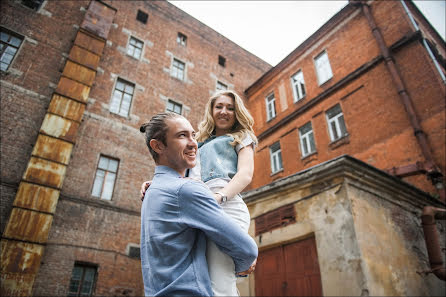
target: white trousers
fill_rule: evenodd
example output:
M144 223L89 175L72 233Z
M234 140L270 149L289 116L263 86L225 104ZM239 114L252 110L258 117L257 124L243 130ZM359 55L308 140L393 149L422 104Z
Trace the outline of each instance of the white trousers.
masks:
M211 282L214 296L240 296L236 286L237 278L235 275L235 266L231 257L220 251L216 244L212 241L208 239L207 242L207 250L206 255ZM247 233L250 225L250 217L248 208L242 199L240 195L237 195L221 206L225 212ZM222 188L210 188L214 193Z

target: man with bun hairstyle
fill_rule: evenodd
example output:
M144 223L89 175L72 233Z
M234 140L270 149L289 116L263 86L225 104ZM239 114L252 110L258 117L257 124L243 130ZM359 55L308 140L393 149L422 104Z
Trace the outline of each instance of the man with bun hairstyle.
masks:
M233 258L237 275L245 275L254 271L258 250L254 240L235 223L218 205L213 194L204 183L184 177L187 170L195 166L197 149L194 130L189 121L180 115L173 113L161 113L156 115L147 123L141 126L140 131L144 133L147 146L156 164L155 174L150 187L146 192L141 211L141 257L145 296L213 296L206 258L206 238L211 239L225 253Z

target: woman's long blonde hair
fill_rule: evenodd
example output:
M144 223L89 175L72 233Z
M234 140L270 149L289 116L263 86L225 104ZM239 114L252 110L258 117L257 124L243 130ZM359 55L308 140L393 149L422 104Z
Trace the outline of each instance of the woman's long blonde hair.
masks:
M231 130L231 132L226 135L231 135L235 140L229 144L236 146L237 144L241 144L244 138L249 135L253 140L254 144L257 144L257 139L254 133L253 128L254 121L252 116L244 105L243 101L238 94L230 90L224 90L216 93L209 99L206 105L204 117L199 125L196 140L199 142L203 142L213 134L215 129L215 123L212 115L212 111L216 100L221 96L226 96L234 100L235 110L235 122Z

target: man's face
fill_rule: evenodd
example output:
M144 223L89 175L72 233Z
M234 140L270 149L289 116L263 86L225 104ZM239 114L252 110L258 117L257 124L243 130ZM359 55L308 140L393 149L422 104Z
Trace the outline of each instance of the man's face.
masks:
M160 165L165 165L175 170L184 176L186 169L194 167L196 162L197 144L195 137L195 132L189 121L183 118L173 118L166 121L168 128L166 136L166 146L164 146L160 153Z

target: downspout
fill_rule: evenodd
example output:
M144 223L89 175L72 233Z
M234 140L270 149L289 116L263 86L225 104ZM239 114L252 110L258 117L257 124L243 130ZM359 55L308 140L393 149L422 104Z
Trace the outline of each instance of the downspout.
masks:
M446 220L446 209L437 208L430 206L426 206L423 210L421 220L422 218L422 225L424 233L425 239L431 270L427 271L427 273L433 273L440 279L444 281L446 280L446 269L443 263L442 251L441 250L439 236L436 226L436 220L434 219Z
M441 69L441 68L437 60L433 54L428 44L427 43L425 38L423 36L422 41L424 46L429 55L433 62L444 84L446 84L446 79L445 75ZM420 31L420 30L411 13L407 6L403 0L400 0L401 3L413 26L415 30L416 31Z
M435 162L425 133L422 129L419 118L416 114L412 101L408 94L403 82L402 78L396 66L394 59L391 55L389 50L385 43L384 39L371 13L370 8L366 1L351 0L349 1L355 5L360 5L380 49L381 53L383 56L387 67L392 77L393 81L407 113L411 124L414 130L414 134L416 138L426 161L427 175L428 177L436 188L440 196L440 200L444 203L446 198L445 191L443 184L443 176Z

